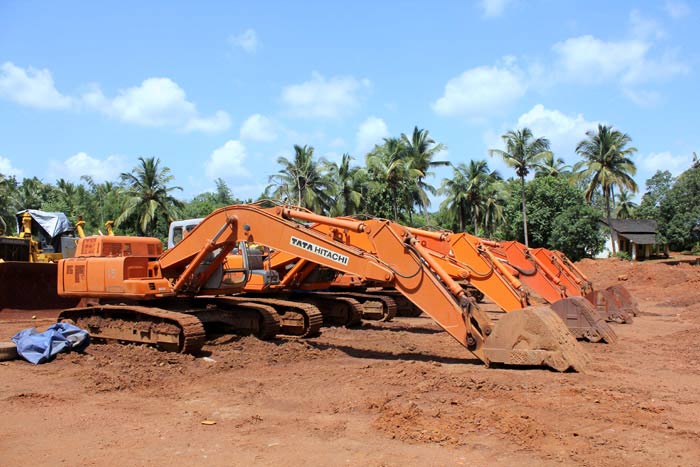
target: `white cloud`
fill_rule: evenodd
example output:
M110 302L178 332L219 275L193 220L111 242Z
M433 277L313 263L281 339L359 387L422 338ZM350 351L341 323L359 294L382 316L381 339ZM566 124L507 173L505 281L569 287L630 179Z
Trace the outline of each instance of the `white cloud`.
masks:
M207 176L212 180L221 177L250 177L250 173L244 164L247 157L247 152L245 147L241 142L234 140L229 140L221 147L214 150L205 164L205 171Z
M200 131L211 132L222 131L230 127L230 118L226 112L220 111L209 117L200 116L194 103L188 101L185 91L176 83L168 78L154 78L147 78L138 86L119 91L118 95L112 99L105 97L100 89L96 86L90 91L83 95L83 102L88 106L125 122L152 127L158 127L171 126L180 128L186 131Z
M627 98L640 107L653 107L657 105L661 100L661 96L658 92L654 91L636 90L634 89L624 88L623 93Z
M240 34L236 36L229 36L228 40L230 44L241 49L250 54L252 54L256 52L260 45L257 35L256 31L253 29L248 29Z
M672 0L667 0L665 4L665 10L671 17L675 19L679 19L687 16L691 14L691 9L685 2Z
M345 147L346 143L344 139L340 137L337 137L330 141L329 146L335 148L340 148Z
M13 166L12 161L8 158L0 156L0 175L21 177L24 171Z
M120 173L124 172L126 169L124 158L117 155L111 155L104 159L98 159L90 156L84 152L80 152L61 162L50 160L49 167L49 172L52 178L64 178L73 181L79 181L81 176L91 176L97 183L109 180L114 180L118 178Z
M609 42L603 41L590 35L585 35L556 43L553 47L554 52L558 55L559 63L563 70L566 79L584 84L601 83L610 79L618 78L638 66L643 60L650 46L646 43L636 40L631 40L616 42Z
M64 109L69 107L74 103L70 97L62 95L55 87L52 76L49 70L45 69L38 70L31 67L24 69L16 66L11 62L5 62L0 69L0 97L17 103L21 105L42 109Z
M650 153L646 155L638 157L636 164L641 170L647 172L652 175L658 170L667 170L675 176L690 168L692 164L692 156L688 155L674 155L667 151L657 153Z
M363 122L360 125L357 132L357 154L363 155L370 151L374 146L374 145L382 142L382 139L389 136L389 131L387 125L383 119L372 116L368 118Z
M541 104L537 104L529 111L521 115L518 119L515 128L519 129L526 127L532 130L534 137L545 137L550 140L552 150L556 157L561 157L569 163L574 162L575 146L586 137L585 133L589 130L595 129L599 122L586 120L583 114L567 115L558 110L548 110Z
M649 57L649 52L652 46L649 42L637 39L633 39L618 41L604 41L590 35L586 35L568 39L557 43L553 47L554 52L558 55L558 64L562 79L572 82L584 84L599 84L608 81L619 81L625 85L634 85L642 83L667 79L676 75L687 73L689 69L687 65L677 60L674 53L670 52L665 53L660 59L653 59Z
M480 7L482 10L484 17L496 17L501 15L511 0L480 0Z
M228 129L231 125L231 119L227 112L219 110L213 116L207 117L193 117L188 120L183 129L187 132L198 131L212 133L224 131Z
M666 37L666 32L655 19L643 17L639 10L634 9L630 13L630 31L633 37L641 39L661 39Z
M241 140L248 140L262 142L269 142L277 140L277 133L276 126L272 120L260 114L253 114L245 120L240 129L240 136Z
M282 100L288 107L291 114L300 117L321 117L334 118L351 113L359 106L362 91L370 87L370 83L368 79L359 80L351 76L335 76L327 79L317 72L313 72L311 80L298 84L286 86L282 92Z
M432 104L433 111L444 116L463 116L473 119L482 119L486 117L501 114L525 94L528 86L521 70L513 63L513 59L507 57L502 65L492 66L483 66L470 69L458 76L449 80L445 86L444 95Z

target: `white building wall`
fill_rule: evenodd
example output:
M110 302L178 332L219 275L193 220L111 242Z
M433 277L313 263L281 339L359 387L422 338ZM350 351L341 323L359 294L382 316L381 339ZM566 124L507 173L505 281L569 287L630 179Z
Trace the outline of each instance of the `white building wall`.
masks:
M606 240L603 250L594 257L596 258L607 258L612 256L612 245L610 233L608 227L603 225L603 230ZM615 252L619 251L619 241L617 232L613 231L613 238L615 242Z

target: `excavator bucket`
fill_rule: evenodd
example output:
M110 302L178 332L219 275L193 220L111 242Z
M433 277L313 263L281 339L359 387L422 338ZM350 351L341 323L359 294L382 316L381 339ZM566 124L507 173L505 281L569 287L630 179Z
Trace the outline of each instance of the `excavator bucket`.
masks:
M565 371L570 369L576 371L584 371L591 360L589 356L556 313L547 305L529 307L504 314L498 321L484 342L483 352L490 362L522 366L546 366L558 371Z
M617 336L614 331L601 316L591 302L580 296L575 296L562 299L551 305L552 308L567 326L573 335L579 339L585 339L591 342L596 342L603 341L609 344L614 344L617 340Z
M616 285L601 291L593 291L586 295L586 298L593 304L600 314L605 320L622 324L629 324L633 322L633 316L637 315L639 311L637 304L624 286Z
M638 304L627 289L622 285L615 285L607 288L606 293L613 296L615 302L618 307L636 317L640 312Z

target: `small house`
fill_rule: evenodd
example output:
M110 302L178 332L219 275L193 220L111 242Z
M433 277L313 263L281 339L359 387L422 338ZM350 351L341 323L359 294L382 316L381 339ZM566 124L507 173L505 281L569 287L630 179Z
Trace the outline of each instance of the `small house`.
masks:
M612 241L615 242L615 252L623 251L628 253L633 260L637 260L646 259L652 256L656 250L657 244L657 222L653 220L627 219L611 219L612 235ZM603 252L597 257L606 257L612 255L612 249L611 236L609 235L607 219L601 219L601 223L604 228L606 236L606 243Z

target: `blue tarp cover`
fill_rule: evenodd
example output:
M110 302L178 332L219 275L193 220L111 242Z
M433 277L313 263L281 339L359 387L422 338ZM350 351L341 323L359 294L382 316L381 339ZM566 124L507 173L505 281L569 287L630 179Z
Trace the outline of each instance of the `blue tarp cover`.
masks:
M36 328L30 328L22 330L12 337L12 341L16 344L18 354L31 363L38 364L48 362L57 354L61 352L67 352L71 350L82 351L89 343L89 336L88 332L76 326L66 323L56 323L48 328L45 332L39 333Z
M52 239L66 232L72 231L73 227L65 214L61 212L47 212L31 209L27 209L17 213L16 216L18 235L21 231L20 227L22 224L22 215L28 211L32 218L48 235Z

